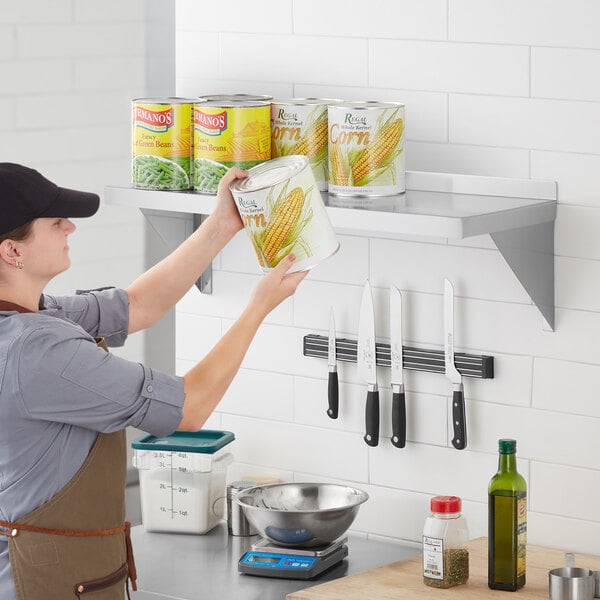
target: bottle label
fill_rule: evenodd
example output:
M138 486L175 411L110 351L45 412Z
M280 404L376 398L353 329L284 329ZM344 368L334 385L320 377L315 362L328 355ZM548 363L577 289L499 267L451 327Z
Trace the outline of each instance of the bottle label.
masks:
M517 504L517 577L525 575L526 569L526 545L527 523L527 503L526 494L518 495Z
M423 536L423 573L425 577L442 580L444 577L444 569L443 558L444 556L443 539L427 536Z

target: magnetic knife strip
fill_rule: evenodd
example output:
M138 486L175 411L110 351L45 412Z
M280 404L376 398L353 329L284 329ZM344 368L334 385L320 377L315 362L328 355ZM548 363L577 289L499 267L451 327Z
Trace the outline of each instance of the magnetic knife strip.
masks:
M441 373L445 373L445 359L443 350L432 350L403 346L403 363L404 369ZM463 353L455 353L455 365L462 376L486 379L494 377L494 357L487 355L475 355ZM303 354L307 356L328 359L328 337L314 334L308 334L303 337ZM357 362L357 341L352 339L336 338L336 361ZM376 366L391 367L390 344L376 343Z

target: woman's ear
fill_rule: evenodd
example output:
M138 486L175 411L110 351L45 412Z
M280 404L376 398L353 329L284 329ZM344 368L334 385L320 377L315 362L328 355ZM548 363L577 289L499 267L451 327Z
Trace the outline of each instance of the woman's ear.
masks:
M9 239L4 239L0 244L0 259L14 267L15 265L15 261L20 260L21 254L17 246L14 241Z

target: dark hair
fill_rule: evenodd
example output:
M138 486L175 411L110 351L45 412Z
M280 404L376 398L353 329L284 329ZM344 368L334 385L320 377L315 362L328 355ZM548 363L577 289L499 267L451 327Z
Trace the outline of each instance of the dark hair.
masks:
M33 220L22 225L17 227L10 231L0 236L0 243L7 239L18 241L22 241L28 238L31 234L33 224Z

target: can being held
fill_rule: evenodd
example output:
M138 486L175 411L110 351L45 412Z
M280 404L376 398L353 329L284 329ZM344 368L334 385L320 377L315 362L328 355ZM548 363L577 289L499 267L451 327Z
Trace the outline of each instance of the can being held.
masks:
M330 105L328 109L329 134L328 143L329 171L329 192L333 194L356 196L383 196L399 194L405 192L404 121L404 105L399 103L369 101L345 103L337 105Z
M245 170L270 159L271 153L270 120L270 105L265 102L232 102L202 101L195 104L193 109L194 135L194 177L193 186L196 191L215 195L219 183L226 171L233 165Z
M230 187L239 212L255 251L260 266L265 273L277 265L283 257L293 252L297 259L290 272L309 270L337 251L339 246L307 158L295 155L270 160L251 169L247 178L234 180Z
M141 98L132 100L132 184L136 187L149 189L172 190L186 190L191 188L192 150L191 126L193 101L185 98Z
M302 98L284 100L274 100L271 104L271 146L273 158L289 155L302 155L307 156L319 189L325 192L328 188L328 164L327 149L328 127L328 104L342 102L336 99Z

